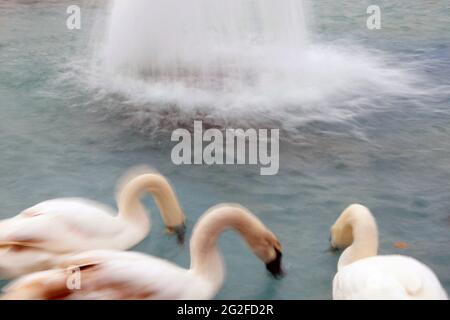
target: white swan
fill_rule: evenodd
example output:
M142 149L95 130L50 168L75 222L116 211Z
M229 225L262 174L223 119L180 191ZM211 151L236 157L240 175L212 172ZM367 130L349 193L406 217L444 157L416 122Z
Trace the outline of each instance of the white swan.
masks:
M49 200L38 204L24 211L12 218L0 221L0 278L12 278L27 273L51 268L60 255L88 250L107 249L123 250L134 246L146 237L150 230L150 221L149 216L140 199L144 192L148 192L153 195L159 208L163 219L169 231L177 232L178 238L182 240L185 218L175 194L168 181L158 173L142 173L141 168L139 174L134 170L120 186L117 195L118 215L113 209L91 200L73 198Z
M208 299L213 298L221 287L225 276L223 261L217 246L217 241L222 232L229 228L235 229L245 240L256 256L266 263L267 269L275 276L281 275L281 246L275 235L256 217L244 208L234 205L221 205L211 209L201 217L194 229L190 245L191 255L191 269L184 269L162 259L134 252L104 251L91 251L62 258L60 268L31 274L20 278L4 289L3 299ZM77 274L68 270L79 270L80 290L74 290L70 284Z
M340 257L338 264L338 271L333 280L333 299L392 299L396 300L411 299L447 299L447 295L435 274L424 264L410 257L397 255L378 256L378 234L376 221L368 208L355 204L348 207L341 215L331 229L331 247L336 248L346 248Z

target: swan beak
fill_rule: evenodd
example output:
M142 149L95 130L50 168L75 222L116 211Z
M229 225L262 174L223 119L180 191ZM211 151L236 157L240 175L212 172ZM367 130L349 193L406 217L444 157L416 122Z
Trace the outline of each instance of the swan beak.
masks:
M284 273L281 266L282 256L282 255L281 251L276 248L275 247L276 254L276 258L272 261L266 264L266 269L276 278L281 278L284 274Z
M175 234L177 238L177 242L179 245L183 245L184 244L186 228L186 227L184 223L180 225L173 227L169 227L167 228L169 232Z
M177 238L177 242L179 245L183 245L184 244L186 228L185 223L179 224L181 225L170 227L166 227L167 232L170 234L175 234Z
M330 233L329 238L329 248L324 252L334 252L339 250L339 248L335 247L333 244L332 237Z

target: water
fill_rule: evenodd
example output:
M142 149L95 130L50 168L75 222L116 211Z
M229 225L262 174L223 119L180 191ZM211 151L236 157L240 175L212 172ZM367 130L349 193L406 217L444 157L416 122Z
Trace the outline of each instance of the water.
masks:
M83 15L82 31L70 31L65 28L66 10L71 1L0 1L0 115L0 183L1 217L8 217L33 204L46 199L68 196L87 197L114 205L114 182L128 167L142 163L151 164L170 178L188 215L189 232L200 213L218 202L238 202L254 211L279 237L284 247L287 276L279 282L270 278L260 263L234 233L226 233L220 242L228 270L226 282L217 299L236 298L329 299L338 255L324 252L328 247L328 230L342 209L352 202L361 202L372 209L379 223L382 253L398 253L414 256L433 268L446 288L450 292L449 253L450 233L450 122L449 101L450 41L449 6L446 1L436 1L431 4L377 1L384 8L383 29L375 32L365 29L365 8L374 1L350 1L343 5L330 1L306 2L302 13L308 26L297 50L310 60L281 60L276 49L270 65L250 64L251 70L266 80L262 82L238 82L240 90L228 86L208 87L201 82L176 81L178 73L169 72L155 83L149 75L103 67L112 62L103 55L108 52L103 41L111 7L107 2L80 1ZM170 160L171 143L167 134L178 125L191 126L194 118L205 119L215 125L281 127L280 174L274 177L259 177L259 168L251 166L174 166ZM162 230L162 221L153 214L155 227L150 236L135 249L168 259L186 267L190 264L187 247L179 248ZM397 240L409 243L409 249L401 250L392 247ZM151 200L146 200L153 213L157 210Z
M311 120L342 120L364 112L392 107L390 100L382 106L377 103L375 96L412 96L433 94L423 74L416 69L414 63L406 53L401 57L403 64L399 66L395 57L379 50L347 41L333 43L313 40L307 26L310 8L300 0L274 0L252 1L233 0L228 2L207 0L183 1L118 1L113 2L104 23L105 32L93 31L93 37L99 43L93 50L92 66L79 65L79 72L91 71L85 78L87 86L97 87L110 93L119 93L139 106L139 110L152 109L152 116L144 118L151 128L167 126L154 117L156 108L164 112L172 109L171 121L182 122L193 115L207 115L211 122L221 125L228 123L245 126L282 125L286 130ZM138 114L134 120L142 122L143 114Z

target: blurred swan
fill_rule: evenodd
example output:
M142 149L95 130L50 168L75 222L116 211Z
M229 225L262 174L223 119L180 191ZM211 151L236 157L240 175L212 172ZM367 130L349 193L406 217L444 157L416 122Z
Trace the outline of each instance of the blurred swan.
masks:
M225 269L217 242L220 235L228 228L236 230L245 240L256 256L266 263L266 268L275 276L281 275L281 246L275 235L255 216L245 209L236 205L223 205L212 208L200 218L194 229L190 244L191 258L191 269L184 269L162 259L134 252L106 251L91 251L61 258L59 269L44 271L25 276L17 280L4 289L3 299L208 299L213 298L221 287L225 276ZM80 290L73 289L72 282L78 273ZM72 270L80 270L74 274Z
M347 208L341 215L331 229L331 244L333 248L346 248L338 262L338 271L333 280L333 299L391 299L395 300L412 299L447 299L447 295L433 271L422 263L410 257L398 255L392 255L378 256L378 234L376 220L368 209L362 205L354 204Z
M111 208L90 200L76 198L56 199L43 202L25 210L13 218L0 221L0 278L12 278L27 273L52 268L59 255L89 250L106 249L125 250L137 244L147 236L150 230L150 218L140 199L145 192L151 193L154 197L159 208L165 224L169 231L177 233L179 242L183 240L185 217L174 192L168 181L161 175L141 168L128 171L119 185L117 196L118 214Z

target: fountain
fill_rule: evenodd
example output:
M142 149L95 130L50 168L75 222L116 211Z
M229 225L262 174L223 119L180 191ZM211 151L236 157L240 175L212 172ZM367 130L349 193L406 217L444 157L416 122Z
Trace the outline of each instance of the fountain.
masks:
M391 107L388 100L382 105L373 97L412 94L417 91L413 85L414 77L398 66L398 62L388 55L349 43L343 45L336 41L322 43L308 40L303 0L112 0L101 51L96 56L100 61L95 84L106 92L121 93L135 110L126 110L126 114L136 114L134 125L150 126L154 131L163 121L163 126L179 125L179 119L189 121L198 116L212 124L239 123L243 125L265 126L274 123L295 129L300 123L313 120L328 121L341 121L370 110ZM125 108L119 102L118 108Z
M144 77L151 81L182 81L186 86L201 87L224 90L237 85L253 85L261 80L261 66L272 64L273 60L286 58L287 54L296 55L300 54L305 44L305 29L302 2L297 0L134 0L116 0L112 7L105 49L105 60L108 67L119 73Z

